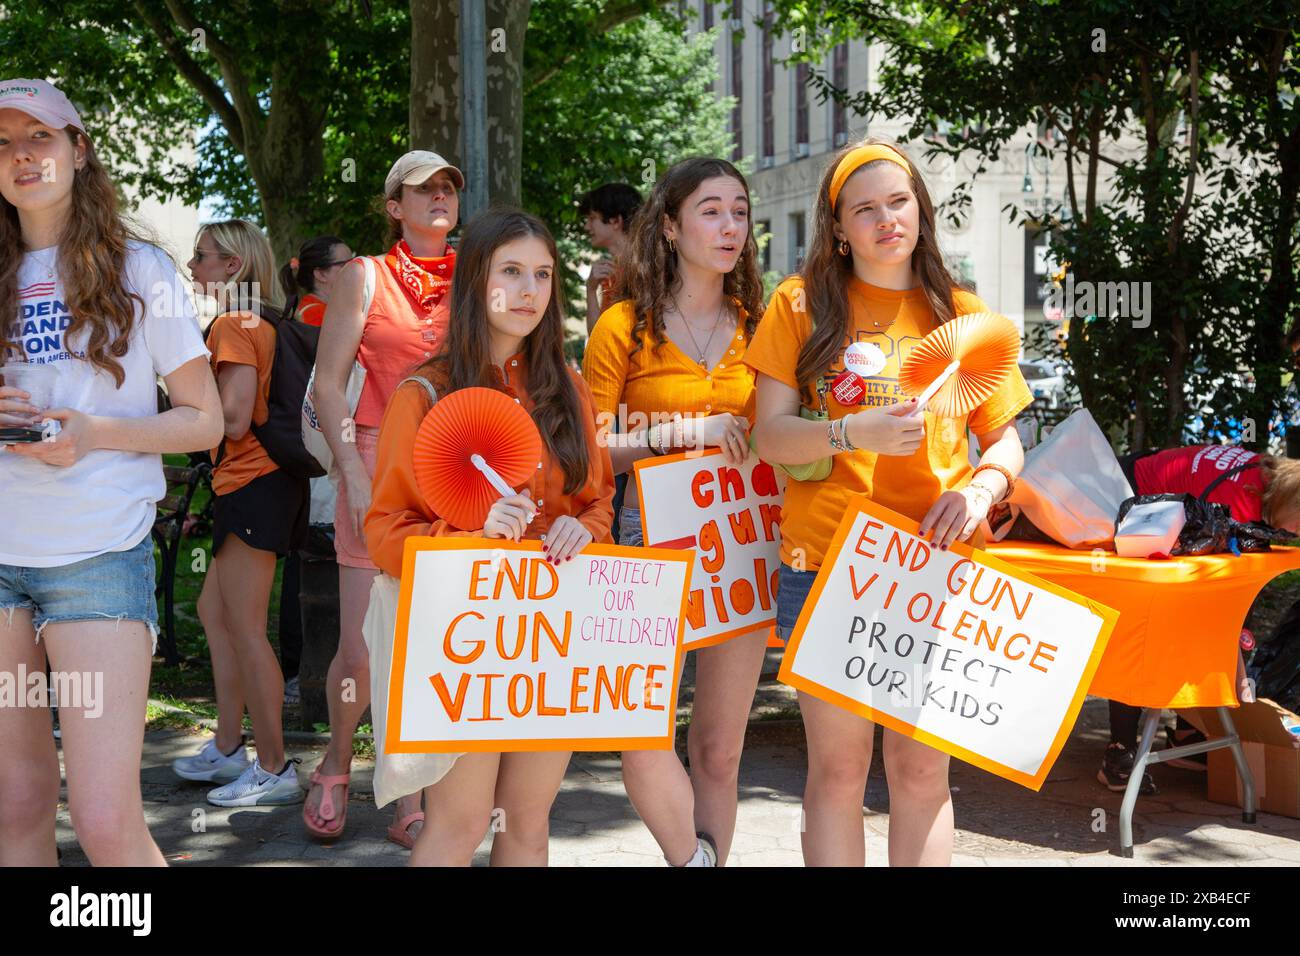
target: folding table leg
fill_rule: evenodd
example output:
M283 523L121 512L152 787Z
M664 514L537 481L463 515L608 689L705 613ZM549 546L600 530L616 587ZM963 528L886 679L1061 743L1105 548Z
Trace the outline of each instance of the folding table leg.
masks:
M1161 713L1159 708L1149 708L1144 711L1140 739L1135 757L1134 764L1124 795L1120 811L1120 855L1127 858L1132 858L1134 854L1132 832L1132 816L1138 798Z
M1242 784L1243 794L1243 808L1242 821L1249 824L1256 824L1256 791L1252 773L1246 759L1228 707L1218 707L1216 710L1223 725L1227 738L1232 742L1230 746Z

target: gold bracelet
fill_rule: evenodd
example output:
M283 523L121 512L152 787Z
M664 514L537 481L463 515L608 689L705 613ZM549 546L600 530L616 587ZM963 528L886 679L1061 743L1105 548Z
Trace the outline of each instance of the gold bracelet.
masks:
M975 468L970 480L972 483L982 470L992 470L1001 474L1007 482L1007 487L1001 498L996 499L993 503L1008 499L1014 487L1016 480L1009 470L1002 466L995 463L982 463ZM989 492L992 497L992 493L990 490L986 488Z

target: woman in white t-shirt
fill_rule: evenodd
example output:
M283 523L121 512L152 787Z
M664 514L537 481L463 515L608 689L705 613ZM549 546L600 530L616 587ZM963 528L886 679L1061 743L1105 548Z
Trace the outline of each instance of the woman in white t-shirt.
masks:
M165 865L144 820L139 779L151 658L157 630L151 528L165 487L160 454L211 448L223 434L221 406L189 295L171 261L157 248L135 239L119 215L112 185L76 112L63 93L42 80L0 80L0 358L36 371L13 373L0 389L0 427L11 431L55 420L62 431L44 441L0 445L0 672L23 676L44 674L48 661L57 691L70 816L80 843L93 865ZM60 766L44 696L27 694L21 706L0 706L0 865L55 865ZM157 376L164 377L173 408L157 413ZM43 395L30 380L39 374L50 382Z

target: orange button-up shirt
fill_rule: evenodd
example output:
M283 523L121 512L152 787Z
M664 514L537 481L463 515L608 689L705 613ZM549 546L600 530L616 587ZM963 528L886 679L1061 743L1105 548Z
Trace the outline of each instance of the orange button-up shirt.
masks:
M405 539L412 536L482 536L482 530L458 530L435 513L419 489L414 470L412 450L417 432L432 404L427 391L417 383L407 382L396 389L384 414L380 428L371 504L365 520L366 541L371 558L380 569L395 578L401 575ZM597 543L609 543L613 512L614 481L608 451L597 439L595 406L589 389L577 373L569 371L575 388L590 464L589 481L572 495L564 493L565 473L544 443L540 468L528 482L515 488L521 493L527 488L540 511L528 528L524 537L539 540L560 515L570 515L584 525ZM528 389L526 360L522 353L508 360L505 379L497 387L518 400L531 415L534 403Z
M708 369L691 359L670 339L654 345L648 329L641 336L642 347L633 355L635 312L631 300L622 300L603 312L591 334L584 355L584 376L591 388L603 425L619 424L619 431L634 432L676 414L708 416L727 413L753 418L755 407L755 377L744 361L747 346L744 331L747 314L738 304L738 326L718 366Z

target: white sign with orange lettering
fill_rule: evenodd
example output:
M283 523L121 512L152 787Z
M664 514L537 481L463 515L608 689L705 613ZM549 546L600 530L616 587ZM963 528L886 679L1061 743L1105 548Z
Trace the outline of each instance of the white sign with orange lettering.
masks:
M462 537L407 539L389 685L385 748L388 753L668 749L673 746L685 600L691 572L692 555L672 551L591 545L558 568L544 560L538 541L517 543Z
M780 562L780 522L786 477L753 455L738 468L727 465L720 451L713 448L702 455L690 453L640 460L635 464L644 542L651 547L695 549L694 587L688 597L684 645L687 650L715 645L738 635L771 628L776 619L775 594Z
M860 497L842 521L792 634L778 677L781 681L1032 789L1039 789L1069 734L1118 615L1114 611L960 543L940 552L916 534L918 523Z

